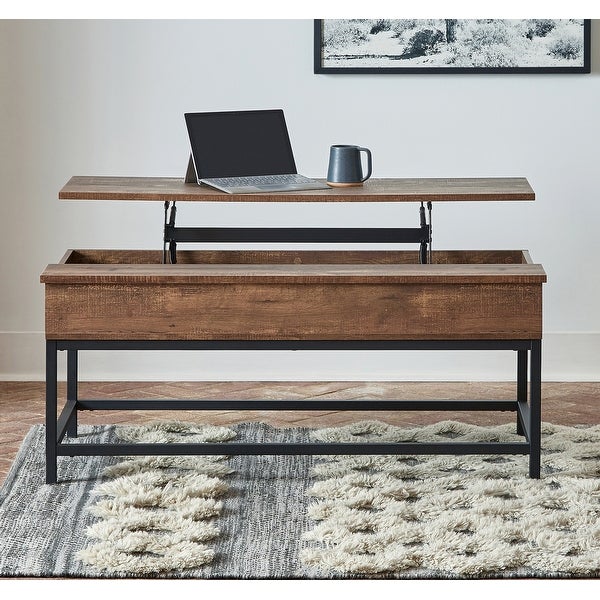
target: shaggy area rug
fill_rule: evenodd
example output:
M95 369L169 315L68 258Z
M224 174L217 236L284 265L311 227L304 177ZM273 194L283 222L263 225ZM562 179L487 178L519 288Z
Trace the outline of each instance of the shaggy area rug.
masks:
M302 537L317 543L301 553L304 563L337 572L370 573L414 572L421 568L461 576L482 576L516 572L525 567L531 573L567 573L586 576L600 570L600 427L577 429L544 424L543 429L543 477L539 480L527 479L524 457L501 456L465 457L431 456L351 456L329 457L315 465L314 472L318 480L307 493L320 501L309 505L309 517L319 523ZM456 437L464 441L517 442L513 424L490 428L480 428L456 422L444 422L422 428L406 429L375 422L365 422L344 427L316 431L313 436L323 441L348 442L353 441L410 442Z
M77 553L77 557L85 563L107 572L142 574L188 570L212 562L215 551L207 545L221 533L214 523L222 513L224 503L219 499L230 490L223 477L231 474L232 469L225 464L226 456L159 456L134 458L106 468L103 473L109 480L93 488L93 495L98 498L88 511L100 519L86 529L86 535L95 542ZM144 443L167 443L178 442L193 443L230 441L236 436L235 432L225 427L176 423L167 423L143 427L122 427L117 430L118 437L127 442Z
M0 576L228 578L412 578L597 577L600 573L600 426L580 428L543 424L541 480L528 479L527 456L360 456L288 457L250 456L118 458L114 457L80 457L59 459L59 485L44 485L44 427L32 427L0 492ZM315 430L304 428L279 429L249 422L227 428L167 422L145 427L83 427L80 443L104 441L309 441L443 441L515 441L514 426L480 427L447 421L426 427L397 428L373 420L343 427Z

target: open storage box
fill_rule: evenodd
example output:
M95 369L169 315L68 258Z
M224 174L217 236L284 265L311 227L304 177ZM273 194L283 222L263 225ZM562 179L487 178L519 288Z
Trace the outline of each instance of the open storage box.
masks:
M177 251L178 264L162 264L162 252L149 250L69 250L58 264L49 264L40 277L46 293L46 339L71 340L415 340L540 339L542 335L542 285L547 279L541 264L533 264L527 251L515 250L487 251L434 251L432 264L420 265L415 251Z

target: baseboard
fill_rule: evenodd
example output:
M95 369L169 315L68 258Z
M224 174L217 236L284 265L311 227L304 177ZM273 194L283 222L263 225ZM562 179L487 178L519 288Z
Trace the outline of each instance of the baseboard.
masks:
M511 352L431 352L423 351L335 352L331 351L305 352L292 351L266 352L217 351L213 352L103 352L80 352L80 380L96 381L338 381L506 381L514 379L515 359ZM547 333L543 342L543 380L548 381L600 381L600 333L568 333ZM42 332L0 332L0 381L40 381L44 379L44 337ZM63 381L65 370L64 353L59 354L59 378Z

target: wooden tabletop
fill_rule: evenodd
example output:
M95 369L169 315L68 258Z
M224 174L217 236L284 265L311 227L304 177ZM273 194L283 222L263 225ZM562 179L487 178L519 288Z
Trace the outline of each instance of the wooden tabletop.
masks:
M59 199L68 200L172 201L225 202L410 202L441 201L535 201L535 194L526 178L521 177L501 178L411 178L369 179L362 187L342 188L331 188L323 190L245 194L227 194L208 187L186 182L181 178L151 177L111 177L73 176L59 192Z

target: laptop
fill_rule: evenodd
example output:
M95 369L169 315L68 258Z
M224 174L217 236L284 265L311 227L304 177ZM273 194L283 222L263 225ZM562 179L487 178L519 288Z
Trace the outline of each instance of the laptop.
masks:
M195 181L231 194L284 191L328 189L326 184L297 173L295 162L283 111L282 109L265 110L186 113L185 118L191 146L191 155L185 182Z

